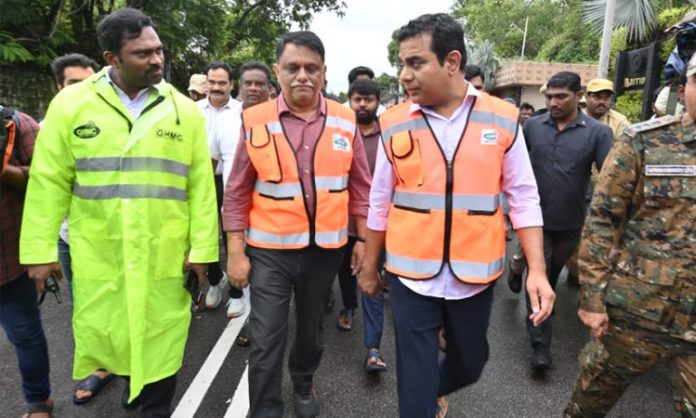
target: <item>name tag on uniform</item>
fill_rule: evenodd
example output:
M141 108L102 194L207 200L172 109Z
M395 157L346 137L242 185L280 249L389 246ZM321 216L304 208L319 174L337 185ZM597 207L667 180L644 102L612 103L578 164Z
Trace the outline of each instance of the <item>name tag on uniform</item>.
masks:
M645 165L645 176L678 176L691 177L696 176L696 165Z
M350 146L348 139L339 134L334 134L333 137L333 151L349 152L351 151Z
M482 129L481 138L481 144L489 145L493 145L497 144L498 135L497 130L493 129Z

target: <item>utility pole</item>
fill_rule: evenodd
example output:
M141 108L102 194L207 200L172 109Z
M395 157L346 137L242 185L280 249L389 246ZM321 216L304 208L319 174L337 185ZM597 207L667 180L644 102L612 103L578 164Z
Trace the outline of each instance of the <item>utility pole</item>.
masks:
M602 38L601 50L600 53L597 77L600 78L606 79L608 75L609 62L611 43L613 33L613 29L615 6L615 0L606 0L606 6Z
M521 54L521 61L525 60L524 59L524 54L525 50L527 33L528 29L528 22L529 18L527 14L525 21L525 24L523 36L523 40Z

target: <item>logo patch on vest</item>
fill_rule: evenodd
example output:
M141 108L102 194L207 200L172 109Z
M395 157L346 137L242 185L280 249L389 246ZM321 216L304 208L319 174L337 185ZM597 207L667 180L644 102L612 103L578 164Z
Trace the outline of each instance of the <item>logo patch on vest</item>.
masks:
M157 129L156 135L160 138L166 139L171 141L175 141L182 142L183 140L183 135L180 133L174 131L161 129Z
M482 129L481 138L481 144L488 145L493 145L497 144L498 134L496 130L494 129Z
M96 137L100 133L100 129L91 121L74 129L73 134L82 139L88 139Z
M645 176L673 176L692 177L696 176L696 165L645 165Z
M333 150L335 151L346 152L351 152L351 150L350 143L347 138L346 138L340 134L335 134L334 133L332 143L333 141Z

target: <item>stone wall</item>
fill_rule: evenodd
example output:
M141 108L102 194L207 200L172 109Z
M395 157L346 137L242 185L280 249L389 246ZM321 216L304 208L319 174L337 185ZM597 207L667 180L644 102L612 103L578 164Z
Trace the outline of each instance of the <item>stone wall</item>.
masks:
M56 92L55 84L52 77L49 73L42 73L35 70L30 70L21 68L0 66L0 103L4 106L16 108L34 117L37 121L42 119L50 101Z

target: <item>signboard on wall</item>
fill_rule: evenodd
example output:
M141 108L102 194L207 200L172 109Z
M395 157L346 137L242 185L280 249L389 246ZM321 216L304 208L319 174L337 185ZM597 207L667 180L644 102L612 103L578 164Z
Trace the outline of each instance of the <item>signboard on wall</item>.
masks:
M627 91L643 91L644 99L641 114L642 121L648 119L652 113L651 102L652 92L659 87L660 77L660 71L662 67L659 56L659 42L654 42L646 47L628 51L622 51L617 55L615 68L614 83L617 97Z

